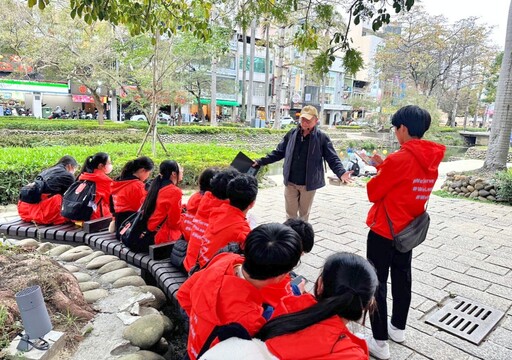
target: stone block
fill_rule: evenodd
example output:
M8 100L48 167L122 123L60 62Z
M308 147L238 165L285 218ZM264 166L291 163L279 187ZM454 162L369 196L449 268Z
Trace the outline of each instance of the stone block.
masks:
M439 267L432 271L432 274L437 276L450 282L454 282L469 286L482 291L486 290L491 284L487 281L475 278L455 271L450 270Z
M28 360L49 360L55 357L65 346L65 342L64 333L57 331L51 331L42 338L50 344L49 350L38 350L34 348L31 350L23 353L23 359ZM19 352L17 349L17 347L20 341L20 337L16 337L11 343L7 349L6 359L12 360L16 360L20 359Z

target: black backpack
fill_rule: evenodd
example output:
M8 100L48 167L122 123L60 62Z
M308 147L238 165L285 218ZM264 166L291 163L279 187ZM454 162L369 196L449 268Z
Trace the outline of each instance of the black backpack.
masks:
M74 182L64 194L63 197L61 211L61 215L66 218L73 220L87 221L90 220L93 213L100 204L95 204L96 190L96 185L94 182L86 180L80 180L75 182Z
M349 170L351 170L353 171L352 175L354 176L358 176L360 173L360 167L357 161L352 160L350 161L351 165Z
M45 184L44 180L38 176L35 181L24 186L20 189L19 199L23 202L31 204L38 204L41 200L41 196L44 190Z
M154 244L154 237L155 233L147 230L147 221L144 219L143 212L140 210L129 216L121 225L119 231L120 239L125 246L136 252L149 252L149 246Z

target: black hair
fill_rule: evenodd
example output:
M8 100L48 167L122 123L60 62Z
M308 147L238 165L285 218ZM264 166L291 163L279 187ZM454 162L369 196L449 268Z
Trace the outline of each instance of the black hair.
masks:
M277 317L264 325L256 336L264 341L274 337L297 332L336 315L345 319L355 321L361 319L372 303L378 282L375 270L369 262L361 256L345 252L334 254L327 258L321 274L323 292L319 293L319 279L315 285L315 295L318 302L312 306L298 312Z
M422 138L424 134L429 128L431 124L431 116L428 111L419 107L415 105L408 105L401 108L392 116L391 121L392 125L398 129L401 125L405 125L407 127L409 135L412 137Z
M142 206L143 218L147 221L151 216L156 208L156 204L158 193L162 186L168 183L166 180L170 180L169 179L174 171L179 179L179 166L177 162L172 160L165 160L160 164L159 169L159 175L155 177L152 181L145 200Z
M243 268L253 280L265 280L279 276L287 273L295 267L299 261L302 253L302 245L300 237L297 233L289 227L278 223L267 223L259 226L253 229L248 235L245 241L244 251L245 259L243 264Z
M249 207L249 205L255 201L258 191L258 184L256 179L254 176L245 174L240 174L233 179L228 183L226 193L230 203L230 205L244 211Z
M303 220L296 218L291 218L287 220L282 224L289 226L298 233L301 238L302 242L303 250L305 253L309 253L312 249L314 245L314 236L315 236L313 228L311 224Z
M127 162L121 171L121 173L118 179L124 179L132 175L140 169L144 169L148 171L152 171L154 167L154 163L149 157L143 156Z
M74 157L68 155L64 155L66 156L61 157L56 164L51 167L54 167L59 165L63 165L65 167L69 165L75 168L78 166L78 163Z
M97 169L100 164L106 165L110 156L106 153L102 152L99 152L95 154L95 155L87 157L81 170L81 174L85 172L89 173L93 173L95 169Z
M212 179L210 183L211 185L211 191L213 195L219 199L223 200L227 199L227 187L228 183L240 173L239 171L233 168L229 168L221 171L216 174Z
M213 177L217 174L219 170L216 168L212 167L204 170L200 175L198 180L200 192L204 194L207 191L211 191L211 181Z

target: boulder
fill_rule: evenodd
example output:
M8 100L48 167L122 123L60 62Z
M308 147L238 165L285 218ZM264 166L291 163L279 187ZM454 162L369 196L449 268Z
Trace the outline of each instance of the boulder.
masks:
M471 179L468 181L469 185L474 186L476 182L474 179Z
M99 268L97 272L101 275L119 269L128 267L128 265L125 261L121 260L117 260L117 261L110 262L104 265L100 268Z
M164 315L161 315L164 323L164 334L168 334L172 332L174 329L174 325L171 319L168 317Z
M48 255L53 256L59 256L64 253L73 248L71 245L63 244L64 245L59 245L55 247L48 252Z
M464 194L469 192L469 190L465 187L461 187L461 192L464 193Z
M483 189L481 190L479 190L479 196L484 197L486 197L490 195L491 194L487 191Z
M79 272L80 270L80 268L74 265L69 264L62 266L67 270L72 273Z
M472 193L467 192L469 193L466 193L463 195L467 198L469 198L471 194Z
M24 239L18 242L17 245L21 247L36 247L36 248L40 246L40 244L37 240L29 238L25 239Z
M86 282L90 281L92 279L91 275L84 273L80 272L76 272L72 275L77 279L79 283Z
M58 258L59 260L67 262L73 262L88 255L92 253L93 251L92 249L86 246L85 247L79 246L80 247L73 248L60 255Z
M166 296L160 288L154 286L150 286L146 285L147 286L140 286L139 289L142 292L149 292L153 294L155 298L155 299L148 302L141 303L141 305L145 306L149 306L155 308L159 310L166 304L167 300Z
M470 185L469 186L468 184L467 189L469 192L473 192L475 190L474 186Z
M496 201L496 198L494 196L490 195L486 197L487 200L492 201Z
M41 253L41 254L46 253L54 247L55 246L51 243L47 242L40 244L38 248L37 247L36 252Z
M135 276L128 276L120 278L117 280L112 284L114 288L120 288L126 286L135 286L137 287L146 285L145 281L139 276L137 275L133 275Z
M88 302L87 303L91 304L99 300L108 296L108 291L104 289L95 289L83 292L84 299Z
M462 184L461 181L456 181L452 183L451 186L451 187L455 189L456 188L460 188Z
M153 315L145 316L139 319L132 324L126 327L123 333L123 337L131 342L132 345L140 347L142 349L149 349L161 339L164 331L164 323L161 315Z
M83 292L95 289L100 288L100 284L96 282L92 281L87 281L85 282L80 282L79 285L80 288L82 292Z
M489 191L493 188L494 188L494 186L490 184L487 184L484 188L484 190Z
M492 190L489 190L490 195L495 196L497 195L495 194L497 194L495 189L490 189Z
M474 190L470 195L471 198L476 198L480 195L479 194L478 190Z
M132 354L125 355L117 359L120 360L165 360L165 358L153 352L149 351L142 350Z
M102 251L95 251L90 254L76 261L76 263L81 264L86 264L90 262L92 260L104 254Z
M483 201L487 201L488 200L484 197L480 196L478 196L478 199Z
M86 265L86 268L90 270L92 269L96 269L100 268L106 264L118 260L118 257L113 255L102 255L98 257L97 257L90 262Z
M117 280L124 277L138 275L136 271L134 269L130 268L123 268L121 269L115 270L105 274L100 277L100 281L106 283L113 283Z
M485 186L484 185L482 182L477 182L474 187L475 187L475 190L480 190L484 189Z

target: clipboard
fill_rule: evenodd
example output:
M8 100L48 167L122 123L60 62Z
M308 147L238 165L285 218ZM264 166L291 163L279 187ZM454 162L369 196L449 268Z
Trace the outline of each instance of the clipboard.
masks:
M256 176L259 170L259 168L252 167L254 161L247 156L242 152L240 151L236 156L230 165L242 173L245 173L249 175Z

